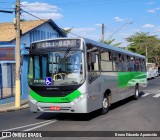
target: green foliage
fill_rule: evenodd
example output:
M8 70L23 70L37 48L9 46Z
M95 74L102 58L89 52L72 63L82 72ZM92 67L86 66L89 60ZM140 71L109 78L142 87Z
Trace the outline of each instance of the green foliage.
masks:
M120 42L118 43L114 43L115 39L111 39L109 40L105 40L104 43L108 45L112 45L117 47L121 47L119 46L123 43ZM102 40L99 41L102 42Z
M61 29L66 35L70 33L72 29L73 28L68 28L70 29Z
M129 50L136 53L144 55L146 55L146 50L147 48L148 56L148 62L153 62L158 63L160 64L159 62L160 58L160 39L156 37L158 36L153 35L149 35L149 33L139 32L134 33L136 34L129 36L131 37L126 38L126 40L130 43L128 47L128 51Z

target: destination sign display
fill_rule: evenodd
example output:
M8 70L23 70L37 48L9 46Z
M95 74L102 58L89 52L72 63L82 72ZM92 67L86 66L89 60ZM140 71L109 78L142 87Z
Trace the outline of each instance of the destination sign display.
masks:
M35 43L33 43L31 47L33 48L31 49L39 49L50 48L65 47L69 48L76 47L80 47L80 40L78 39L64 39L60 40L52 40L46 41Z

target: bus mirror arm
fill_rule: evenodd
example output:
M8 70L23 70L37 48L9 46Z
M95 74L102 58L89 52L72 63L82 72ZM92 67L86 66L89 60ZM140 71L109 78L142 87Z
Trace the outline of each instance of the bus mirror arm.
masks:
M92 81L92 77L89 73L88 78L89 82Z

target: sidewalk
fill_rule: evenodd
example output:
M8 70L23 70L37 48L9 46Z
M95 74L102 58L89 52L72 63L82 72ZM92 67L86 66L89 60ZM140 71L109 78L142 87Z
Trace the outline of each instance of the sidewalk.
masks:
M15 102L8 103L4 104L0 104L0 113L5 112L9 112L18 110L25 109L29 107L28 100L29 99L24 99L26 100L21 100L21 104L20 108L16 108L15 106Z

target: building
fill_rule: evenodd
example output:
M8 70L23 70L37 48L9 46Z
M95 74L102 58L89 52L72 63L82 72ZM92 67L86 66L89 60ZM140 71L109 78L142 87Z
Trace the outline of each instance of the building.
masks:
M22 96L26 95L28 94L27 85L27 78L28 58L28 48L32 42L45 39L54 38L66 37L66 36L62 30L55 24L53 20L49 19L46 19L42 20L20 21L21 37L21 85L22 89L21 90ZM0 74L0 103L2 103L2 98L4 101L4 98L9 97L14 97L15 91L15 47L16 42L15 35L15 25L12 23L0 23Z
M28 46L34 41L46 39L51 38L66 37L66 36L58 26L50 19L45 19L47 20L40 20L22 21L20 22L21 34L21 44L26 44L24 45ZM11 45L15 45L15 25L12 23L0 23L0 33L1 31L0 38L0 45L6 45L4 44Z

